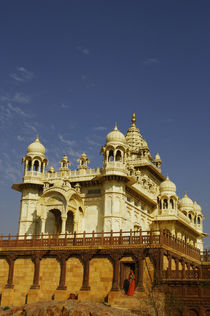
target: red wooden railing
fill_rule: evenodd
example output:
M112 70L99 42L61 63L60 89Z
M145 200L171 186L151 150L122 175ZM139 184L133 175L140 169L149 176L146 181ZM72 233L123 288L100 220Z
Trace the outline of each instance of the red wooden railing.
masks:
M116 245L116 246L123 245L138 245L143 247L146 245L165 245L171 248L189 256L195 259L205 261L204 259L210 260L210 256L205 255L201 254L199 249L189 244L187 244L181 240L170 234L161 230L159 231L131 231L124 231L120 230L120 232L99 232L85 233L87 232L80 233L76 233L72 234L68 233L56 235L48 234L34 235L13 235L9 234L8 236L0 235L0 248L15 247L39 247L62 246L89 246Z

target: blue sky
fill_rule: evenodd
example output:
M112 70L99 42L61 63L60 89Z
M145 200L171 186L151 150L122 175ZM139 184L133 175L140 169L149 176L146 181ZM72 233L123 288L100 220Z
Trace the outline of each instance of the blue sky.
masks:
M171 180L176 183L178 196L182 197L185 191L202 206L205 217L204 231L210 233L210 141L210 88L210 1L188 1L90 0L10 1L2 0L0 4L0 37L1 41L0 58L0 139L1 146L0 163L0 190L1 194L0 211L1 216L0 229L3 233L16 232L20 205L20 193L11 190L11 184L21 181L23 169L21 158L25 155L27 147L39 132L41 142L46 146L49 162L58 170L60 158L66 153L72 164L72 169L77 167L77 159L82 152L86 152L91 162L90 167L102 166L102 158L99 154L101 146L105 144L105 136L113 128L116 121L120 130L125 133L129 127L132 113L136 113L137 125L148 143L153 157L158 151L163 161L163 174L168 173ZM210 240L205 244L210 246Z

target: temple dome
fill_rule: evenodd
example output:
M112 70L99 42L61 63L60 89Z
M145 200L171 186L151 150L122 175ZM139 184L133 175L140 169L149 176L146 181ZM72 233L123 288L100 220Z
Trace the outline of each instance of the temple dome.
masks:
M27 151L27 153L32 154L40 154L45 155L45 147L41 144L39 140L39 136L37 134L36 140L28 146Z
M180 208L188 208L193 209L193 202L187 195L187 194L186 192L184 196L180 201Z
M171 193L176 194L176 186L171 180L170 182L169 178L167 174L166 180L161 183L160 186L160 192L161 194L166 193Z
M118 142L125 144L126 142L126 140L124 134L119 131L116 124L115 123L115 127L106 137L106 143L120 143Z

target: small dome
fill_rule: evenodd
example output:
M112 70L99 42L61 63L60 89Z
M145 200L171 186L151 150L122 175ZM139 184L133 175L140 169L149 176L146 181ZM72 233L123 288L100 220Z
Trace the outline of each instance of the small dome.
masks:
M114 143L118 142L126 144L124 143L126 143L126 139L123 133L121 133L118 129L116 124L115 123L115 127L106 137L106 143L114 142Z
M198 202L194 201L193 206L194 211L197 213L201 213L201 209L202 210L200 205L196 203Z
M51 166L49 170L47 172L51 173L55 173L55 170L53 166Z
M180 208L188 208L193 209L193 202L187 195L187 193L185 193L185 195L180 201Z
M45 147L41 144L39 140L39 136L37 134L37 137L35 141L31 144L29 145L27 149L27 153L33 153L45 155Z
M166 180L161 183L160 186L160 191L161 195L163 193L175 193L176 195L176 186L173 182L169 180L169 179L167 174Z

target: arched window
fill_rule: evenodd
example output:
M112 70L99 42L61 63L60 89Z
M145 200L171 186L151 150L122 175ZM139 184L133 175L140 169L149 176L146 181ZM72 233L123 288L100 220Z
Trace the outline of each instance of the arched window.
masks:
M197 220L198 225L200 225L200 217L198 217Z
M116 161L121 161L122 159L121 151L119 150L117 150L116 155Z
M34 171L38 171L39 169L39 161L37 160L35 160L34 165L33 167Z
M173 210L174 208L174 201L171 197L170 201L170 205Z
M109 153L109 160L108 158L109 162L113 162L114 160L113 150L110 150Z
M196 217L194 217L194 224L196 224Z
M188 216L190 220L191 222L192 220L192 215L190 214L188 214Z
M168 203L167 199L164 199L163 202L163 209L167 209L168 207Z
M28 169L27 167L28 171L31 171L32 165L32 161L30 159L28 162Z

